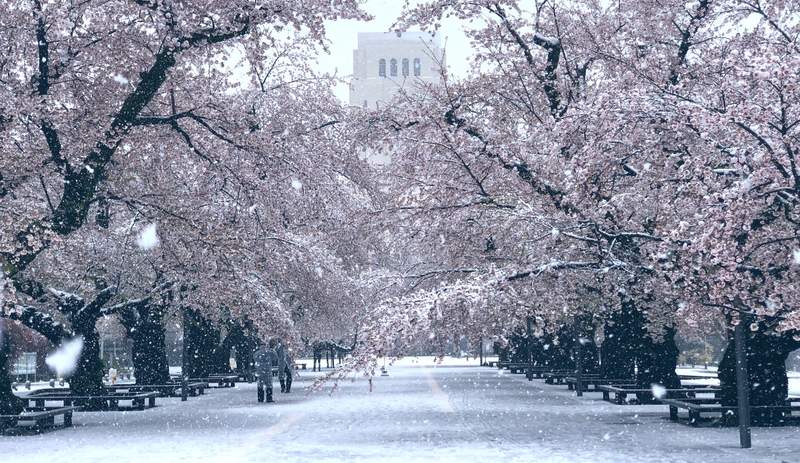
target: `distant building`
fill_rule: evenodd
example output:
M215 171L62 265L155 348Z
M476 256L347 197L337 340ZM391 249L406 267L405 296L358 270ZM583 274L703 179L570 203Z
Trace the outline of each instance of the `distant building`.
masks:
M353 78L350 88L350 104L367 108L376 108L391 100L398 92L402 91L412 94L423 84L441 82L441 69L444 65L444 55L437 36L422 32L406 32L402 33L358 33L358 47L353 54Z

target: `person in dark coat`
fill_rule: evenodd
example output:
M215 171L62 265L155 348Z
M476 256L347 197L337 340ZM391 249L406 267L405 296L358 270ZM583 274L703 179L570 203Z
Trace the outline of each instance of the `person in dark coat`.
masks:
M290 393L293 376L293 360L290 355L288 349L281 341L277 347L276 352L278 356L278 375L282 393Z
M262 345L256 352L254 356L257 379L257 394L258 402L265 402L269 403L274 402L272 382L273 374L273 368L278 366L278 355L275 349L277 343L275 339L271 339L267 346Z

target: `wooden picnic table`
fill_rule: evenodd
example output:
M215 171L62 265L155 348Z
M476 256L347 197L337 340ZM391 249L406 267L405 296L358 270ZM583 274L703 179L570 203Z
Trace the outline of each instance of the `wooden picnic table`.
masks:
M199 382L187 382L185 385L180 382L175 382L167 384L151 385L138 385L134 383L124 384L118 384L106 386L106 389L113 392L119 392L123 391L130 392L158 392L160 397L181 397L183 393L183 389L185 386L187 396L193 396L203 395L209 383Z
M627 404L627 397L630 395L636 395L638 400L645 396L648 400L638 404L657 404L659 403L654 396L652 388L642 388L637 385L625 384L605 384L603 385L596 385L595 389L602 392L603 400L612 403L623 405ZM679 399L689 397L694 397L698 394L713 394L714 398L721 388L715 387L697 386L695 387L685 387L669 389L663 389L666 395L665 398L672 398Z
M80 395L71 393L69 390L55 390L41 389L43 390L34 391L22 397L22 399L34 404L33 406L39 408L44 408L46 402L61 402L65 408L76 405L82 406L81 410L85 411L92 407L87 406L94 402L103 402L105 406L100 409L106 410L120 410L120 402L126 402L130 401L130 407L122 407L127 410L142 410L155 407L155 401L159 394L158 392L112 392L96 395Z
M718 379L718 375L711 373L707 375L699 374L677 374L678 378L682 380L697 380L714 379Z
M571 370L559 370L551 372L546 372L542 374L546 384L567 384L566 379L571 377L575 378L576 374L575 369ZM585 373L581 376L584 383L590 379L600 379L600 373Z
M666 398L657 400L661 403L669 406L669 419L675 422L679 422L679 410L687 410L688 414L688 424L692 426L697 426L703 421L704 415L710 414L719 415L723 417L731 416L732 420L728 423L733 424L736 422L737 406L723 406L718 398L689 398L677 399ZM792 416L792 412L800 411L800 397L787 399L786 405L772 406L750 406L751 415L755 415L761 412L776 412L787 418Z
M545 372L558 372L565 371L574 373L574 369L570 370L561 369L553 366L534 364L532 367L529 363L521 362L495 362L500 369L507 368L512 374L521 373L526 373L530 367L535 377Z
M72 415L74 411L79 411L82 407L74 406L67 406L69 407L45 408L34 407L25 409L22 413L15 415L0 415L0 434L10 430L19 431L29 429L38 433L48 429L56 428L55 417L62 416L62 427L66 428L72 426ZM24 422L30 422L34 425L22 427L18 425Z
M199 378L189 378L188 381L191 382L202 382L208 384L208 388L229 388L234 387L238 379L238 375L219 374L221 375L211 375L207 377Z
M603 385L615 384L630 385L636 384L633 380L629 379L611 378L602 378L598 375L591 374L593 375L582 376L581 378L582 392L599 392L596 386ZM567 384L569 390L577 390L578 376L568 376L563 379L563 382Z

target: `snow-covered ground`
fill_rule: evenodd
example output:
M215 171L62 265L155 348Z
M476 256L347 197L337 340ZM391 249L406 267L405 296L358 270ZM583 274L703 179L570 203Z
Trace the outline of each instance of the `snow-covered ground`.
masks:
M593 392L580 399L561 386L553 386L495 369L477 366L477 361L447 359L442 365L435 365L430 358L409 358L389 367L389 376L375 378L372 393L364 377L341 383L335 392L305 393L301 387L310 384L314 374L303 372L295 394L276 394L277 404L256 404L254 385L240 384L234 389L216 389L182 404L179 399L160 399L158 408L141 412L80 413L75 416L75 428L34 436L0 437L0 459L3 463L74 462L309 462L313 461L334 462L366 461L397 462L435 461L472 462L497 461L536 462L800 462L800 428L753 428L753 450L739 450L737 429L695 428L668 422L666 406L617 406L603 402ZM800 378L794 377L791 388L799 390Z

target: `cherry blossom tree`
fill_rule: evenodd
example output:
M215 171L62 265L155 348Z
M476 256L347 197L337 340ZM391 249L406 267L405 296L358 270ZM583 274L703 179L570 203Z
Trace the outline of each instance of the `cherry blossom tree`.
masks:
M355 1L318 1L310 2L226 2L222 3L157 1L60 3L35 1L4 3L0 25L4 52L0 67L3 101L0 111L0 145L4 153L0 166L3 232L0 241L7 303L24 297L14 292L38 287L25 273L41 253L85 227L93 212L104 222L115 201L131 208L170 210L161 191L151 188L159 176L144 170L156 164L160 174L188 158L175 153L191 154L194 168L207 172L206 182L190 186L189 181L203 180L202 171L172 169L172 181L187 187L173 193L178 196L209 187L223 195L239 194L253 180L277 182L268 166L283 164L285 172L309 166L306 161L294 158L307 142L279 144L280 140L309 138L337 124L325 106L332 98L301 101L294 87L309 89L304 58L324 41L324 19L365 17ZM291 108L302 108L309 117L292 117ZM189 223L208 237L215 231ZM235 163L246 153L250 162ZM275 152L264 152L263 146L275 147ZM182 208L180 197L171 206ZM235 239L233 233L217 239ZM285 118L265 119L282 113ZM246 192L256 196L255 187ZM284 112L276 111L284 103Z

